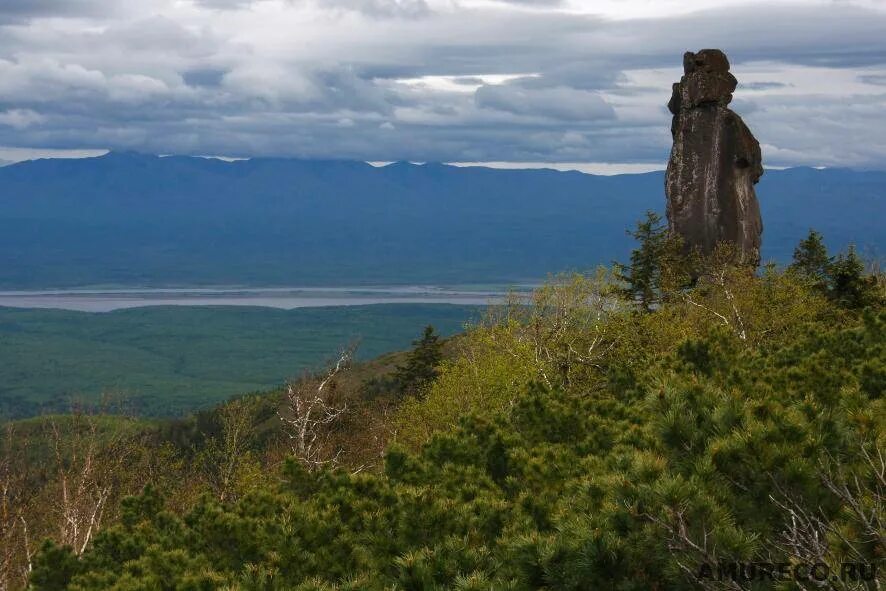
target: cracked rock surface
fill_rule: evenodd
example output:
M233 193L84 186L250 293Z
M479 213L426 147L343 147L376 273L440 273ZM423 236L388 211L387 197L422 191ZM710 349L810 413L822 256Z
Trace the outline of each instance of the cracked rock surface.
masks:
M682 236L686 249L697 249L703 254L710 254L719 242L731 242L736 246L743 262L754 265L759 264L762 229L762 221L754 187L763 173L761 150L758 142L739 116L728 108L738 81L729 71L730 66L726 55L718 49L705 49L696 53L688 52L684 55L684 76L673 87L673 93L668 106L673 115L672 128L673 144L666 175L667 214L670 230Z

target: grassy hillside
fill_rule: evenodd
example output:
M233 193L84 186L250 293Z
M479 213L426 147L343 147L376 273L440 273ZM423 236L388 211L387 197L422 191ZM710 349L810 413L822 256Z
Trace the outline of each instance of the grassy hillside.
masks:
M367 359L407 347L429 323L445 336L460 331L481 309L473 306L398 304L386 305L285 310L242 307L150 307L95 314L68 311L0 308L0 416L26 416L35 414L44 406L54 410L64 410L72 397L95 400L103 394L121 395L141 414L171 416L218 402L234 395L276 387L305 370L317 367L352 341L359 341L358 359Z

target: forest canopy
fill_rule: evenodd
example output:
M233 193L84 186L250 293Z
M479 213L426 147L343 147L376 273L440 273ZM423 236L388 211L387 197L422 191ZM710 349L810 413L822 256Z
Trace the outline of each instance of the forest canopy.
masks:
M886 378L884 284L881 274L866 269L853 251L831 257L814 233L799 246L790 268L736 266L727 246L704 260L678 256L657 233L655 220L649 219L633 261L619 270L552 278L531 297L492 307L485 319L442 347L428 329L403 363L393 365L389 396L378 379L360 400L346 395L347 356L279 398L241 399L176 432L150 429L147 443L167 454L134 491L110 508L99 531L72 543L52 534L33 556L7 558L10 573L26 570L33 590L240 589L360 590L365 589L551 590L746 589L817 588L814 581L722 581L706 577L703 566L726 563L825 564L837 574L846 562L883 567L884 426ZM304 416L316 436L295 443L314 445L312 455L299 454L286 427ZM832 589L873 589L879 582L839 579ZM21 529L6 525L9 544L21 545ZM309 401L323 413L304 414Z

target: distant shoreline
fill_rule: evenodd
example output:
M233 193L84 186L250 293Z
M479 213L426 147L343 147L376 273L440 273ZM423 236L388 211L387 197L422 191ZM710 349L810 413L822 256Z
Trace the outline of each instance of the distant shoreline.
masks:
M445 286L419 285L332 287L239 287L147 288L108 288L17 290L0 291L0 307L54 309L87 312L110 312L115 310L154 306L247 306L286 309L384 304L432 304L485 305L500 301L510 292L524 293L532 289L532 285L499 285L485 284Z

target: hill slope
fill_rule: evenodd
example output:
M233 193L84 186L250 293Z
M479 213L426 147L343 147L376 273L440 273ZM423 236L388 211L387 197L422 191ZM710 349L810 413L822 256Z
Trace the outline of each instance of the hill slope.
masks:
M52 458L39 466L25 465L24 479L46 474L39 490L50 502L27 506L17 497L10 506L51 539L32 555L23 528L7 528L19 581L34 590L222 589L323 591L388 590L518 591L747 589L778 591L808 580L814 566L835 589L868 589L884 565L882 452L886 439L883 277L854 277L866 286L866 304L845 298L846 272L826 273L824 284L801 268L758 274L713 260L693 288L662 294L660 307L643 314L627 301L606 298L613 288L602 275L549 283L540 289L531 305L502 310L452 343L449 356L419 396L388 397L384 407L341 396L342 383L326 374L297 386L287 398L247 397L133 438L103 417L70 417L25 423L22 434L48 435L77 451L101 437L101 453ZM96 505L92 490L111 491L106 520L93 538L66 525L65 513L44 510L59 496L53 478L90 474L76 501L81 516ZM17 432L6 440L15 467L21 440ZM313 404L341 418L311 420ZM370 371L392 365L381 360Z
M309 369L314 370L350 343L359 341L358 358L368 359L390 351L406 349L428 323L446 336L459 332L467 321L478 319L483 307L447 305L402 304L286 310L255 307L152 307L122 310L104 314L51 310L0 308L0 418L37 415L41 409L68 410L71 399L96 400L102 393L120 395L140 413L155 416L177 415L247 392L273 388Z
M632 243L625 233L643 210L664 208L662 173L605 177L547 170L505 170L399 163L378 169L365 163L271 159L230 162L199 158L113 153L96 159L28 161L0 169L0 287L67 286L97 284L267 284L284 285L440 282L507 282L538 279L553 271L588 268L626 257ZM884 247L879 222L886 213L886 173L837 170L794 169L767 172L758 186L764 221L764 258L785 259L811 226L821 230L834 248L842 248L852 238L862 247Z

